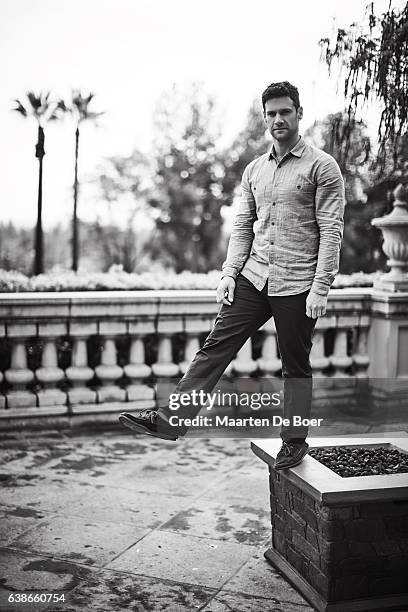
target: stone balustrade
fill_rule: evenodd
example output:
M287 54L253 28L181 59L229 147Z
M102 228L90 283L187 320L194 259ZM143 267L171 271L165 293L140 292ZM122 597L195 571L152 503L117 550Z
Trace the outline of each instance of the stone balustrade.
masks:
M0 413L2 417L110 412L126 409L126 404L132 402L133 407L153 407L156 401L155 383L176 381L186 370L189 363L211 328L219 308L214 299L214 291L132 291L1 294L0 300ZM351 376L366 377L372 364L369 341L373 302L372 289L354 289L331 290L326 316L317 322L311 359L314 375L332 380ZM272 318L237 354L224 375L232 377L275 377L280 375L281 367L274 323Z

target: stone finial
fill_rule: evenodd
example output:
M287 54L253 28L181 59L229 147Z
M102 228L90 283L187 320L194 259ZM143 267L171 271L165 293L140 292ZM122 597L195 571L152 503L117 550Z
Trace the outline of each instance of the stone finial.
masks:
M405 186L400 183L399 183L395 189L394 188L393 194L395 199L394 202L394 206L407 206L408 202L408 192Z
M390 272L382 275L374 284L375 288L392 292L408 291L408 192L405 186L400 183L393 191L395 199L393 205L393 210L387 215L372 220L372 225L379 228L382 231L384 239L382 247L384 253L388 256L387 265L391 268Z

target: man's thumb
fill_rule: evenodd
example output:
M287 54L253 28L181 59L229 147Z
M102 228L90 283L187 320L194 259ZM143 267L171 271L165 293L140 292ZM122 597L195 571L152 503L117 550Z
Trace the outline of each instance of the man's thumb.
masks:
M232 302L234 298L234 286L230 286L229 289L228 294L228 298L229 302Z

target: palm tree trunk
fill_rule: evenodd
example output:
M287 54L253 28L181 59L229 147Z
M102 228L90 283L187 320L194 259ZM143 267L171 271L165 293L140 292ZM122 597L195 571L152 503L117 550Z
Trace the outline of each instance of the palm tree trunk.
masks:
M45 154L44 145L45 137L43 128L39 125L38 128L38 139L36 147L36 156L39 161L38 199L37 200L37 218L35 234L35 250L34 273L35 275L43 273L44 269L43 233L42 224L42 189L43 167L43 158Z
M78 164L79 142L79 127L77 127L75 135L75 163L74 186L74 201L73 214L72 237L72 270L76 271L78 270L79 248L79 232L77 212L78 194Z

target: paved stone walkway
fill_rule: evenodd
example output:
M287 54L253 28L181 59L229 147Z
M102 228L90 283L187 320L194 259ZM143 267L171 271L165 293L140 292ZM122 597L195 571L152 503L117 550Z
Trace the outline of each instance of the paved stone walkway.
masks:
M313 609L262 557L270 539L267 467L250 452L248 440L190 439L174 443L139 437L118 428L114 431L89 433L85 435L54 432L1 440L1 551L0 610L17 612L42 610L63 612L154 611L179 612L201 610L208 612L307 612ZM7 604L8 595L15 591L64 593L66 602L57 604Z

